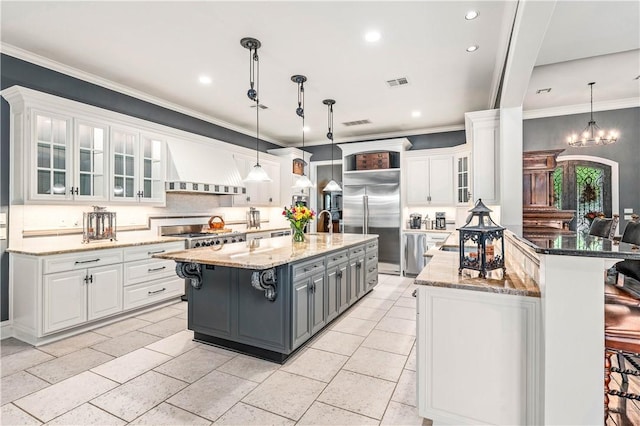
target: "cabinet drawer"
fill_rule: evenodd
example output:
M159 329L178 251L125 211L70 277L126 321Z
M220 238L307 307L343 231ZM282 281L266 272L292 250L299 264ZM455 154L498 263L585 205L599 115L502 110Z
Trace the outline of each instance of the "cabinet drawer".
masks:
M365 246L363 245L355 247L349 249L349 257L352 258L356 256L362 256L365 252Z
M366 255L366 266L367 270L366 273L370 273L375 272L371 270L372 266L377 272L378 258L377 253L370 253Z
M292 265L292 277L294 281L297 278L305 276L309 274L320 272L324 269L325 263L323 258L319 259L316 259L298 264Z
M327 267L330 267L335 265L339 263L347 261L348 257L348 251L346 250L327 254L326 261L327 259Z
M59 272L85 269L91 267L101 266L123 262L123 254L122 249L110 249L108 250L93 250L88 252L84 252L54 256L47 256L43 261L43 273L46 274Z
M125 310L134 308L161 301L168 298L180 296L184 293L184 289L185 281L177 276L175 277L165 278L160 280L156 280L152 283L146 283L129 286L124 288L124 300L123 307Z
M175 270L175 261L163 259L151 259L134 262L125 263L124 272L124 285L126 286L166 277L177 276Z
M366 252L369 253L373 251L377 252L378 248L378 241L376 240L372 242L368 242L366 245Z
M124 249L124 260L125 262L142 260L151 258L153 254L158 254L166 252L185 250L185 241L179 241L177 242L173 242L157 244L144 245L132 247L128 247Z

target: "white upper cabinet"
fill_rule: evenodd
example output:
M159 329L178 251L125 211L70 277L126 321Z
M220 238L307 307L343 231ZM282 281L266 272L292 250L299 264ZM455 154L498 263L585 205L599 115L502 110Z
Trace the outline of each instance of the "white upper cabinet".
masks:
M465 113L465 128L467 139L472 149L472 193L474 201L481 198L486 205L499 204L500 200L499 174L500 170L500 127L499 110L488 110L469 113Z
M454 177L453 166L454 156L451 154L433 154L431 150L417 150L405 153L405 168L404 172L406 193L406 201L409 206L417 205L422 206L454 206Z
M146 130L139 120L109 111L17 86L14 86L1 92L11 107L12 203L105 202L144 202L162 205L165 201L164 181L165 177L165 137L156 135Z

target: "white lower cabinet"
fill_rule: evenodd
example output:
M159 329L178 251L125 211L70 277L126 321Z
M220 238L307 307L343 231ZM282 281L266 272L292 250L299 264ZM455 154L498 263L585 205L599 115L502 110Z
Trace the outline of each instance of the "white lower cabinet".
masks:
M541 379L541 322L539 298L451 288L418 286L417 324L417 402L419 415L433 420L433 424L542 424Z
M184 241L118 248L91 250L74 253L41 256L15 253L10 253L10 272L13 283L13 319L12 326L15 337L34 345L54 340L60 334L69 335L74 333L74 327L81 331L91 327L91 323L99 325L101 320L138 308L182 295L184 291L184 280L176 275L173 261L151 258L154 253L184 249Z

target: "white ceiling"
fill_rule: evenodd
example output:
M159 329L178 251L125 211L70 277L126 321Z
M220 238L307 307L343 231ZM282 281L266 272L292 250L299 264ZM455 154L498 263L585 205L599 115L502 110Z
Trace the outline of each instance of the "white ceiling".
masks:
M334 120L336 141L373 138L383 135L409 135L462 127L465 112L493 108L517 3L513 1L386 1L328 2L301 1L277 2L211 1L189 2L41 2L1 1L1 39L4 52L29 58L31 53L75 69L76 76L85 73L102 79L102 83L184 111L254 136L255 132L255 110L247 97L249 54L238 42L246 35L260 39L260 101L269 108L260 112L261 137L282 145L301 145L301 119L295 115L297 99L296 84L289 79L294 74L305 74L307 143L326 143L326 108L321 101L326 98L336 99ZM595 100L640 97L640 80L633 80L640 72L640 2L558 2L548 29L524 103L525 110L588 103L588 81L596 81ZM363 41L364 32L376 28L383 37L375 45ZM385 81L405 76L410 84L390 89ZM348 127L340 123L368 118L372 124ZM473 21L465 21L464 14L471 9L479 10L481 16ZM213 83L206 87L196 81L201 73L211 76ZM535 95L536 88L553 87L549 95ZM464 50L474 43L481 47L472 54ZM632 50L602 59L583 59ZM410 116L413 110L422 111L419 118Z

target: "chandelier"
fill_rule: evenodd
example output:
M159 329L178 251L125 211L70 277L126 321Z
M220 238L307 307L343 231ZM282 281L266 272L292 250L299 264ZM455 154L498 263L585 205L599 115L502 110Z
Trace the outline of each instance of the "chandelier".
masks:
M590 86L591 93L590 112L590 120L585 128L580 135L575 133L567 137L567 144L572 147L587 147L601 145L607 145L615 143L617 141L618 133L614 130L610 130L608 134L597 125L593 117L593 86L596 82L591 82L587 84Z

